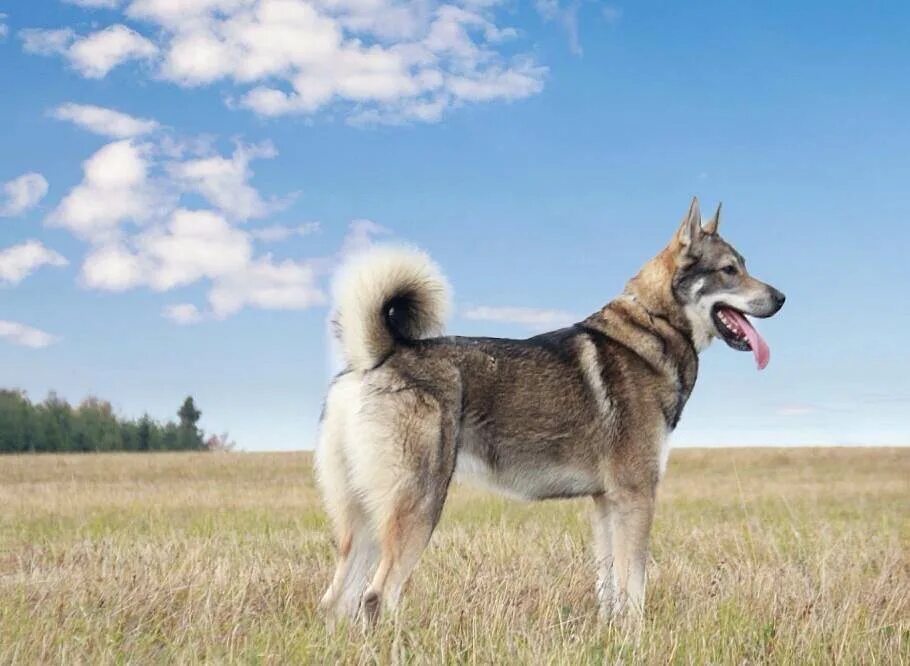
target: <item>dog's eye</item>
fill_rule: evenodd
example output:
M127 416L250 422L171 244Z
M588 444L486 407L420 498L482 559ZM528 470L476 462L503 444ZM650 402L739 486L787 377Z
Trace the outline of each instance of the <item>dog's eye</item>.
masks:
M731 276L738 274L738 268L734 265L727 265L720 269L725 274Z

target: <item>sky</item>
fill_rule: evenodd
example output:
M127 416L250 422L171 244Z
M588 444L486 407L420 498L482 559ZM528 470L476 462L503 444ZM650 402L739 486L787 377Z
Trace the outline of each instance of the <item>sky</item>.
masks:
M707 212L723 200L722 234L746 256L752 273L788 294L780 315L757 324L772 348L769 368L757 373L752 357L716 343L703 354L698 384L673 440L678 445L910 445L910 352L907 347L910 230L909 7L906 3L626 3L474 0L402 3L386 0L22 0L0 3L0 384L42 400L50 390L76 404L90 394L109 400L124 417L173 418L184 396L194 395L207 433L228 433L242 450L312 449L324 392L334 367L327 336L331 274L348 253L375 242L406 242L426 249L443 267L456 291L451 334L525 337L585 317L618 294L631 276L670 239L694 194Z

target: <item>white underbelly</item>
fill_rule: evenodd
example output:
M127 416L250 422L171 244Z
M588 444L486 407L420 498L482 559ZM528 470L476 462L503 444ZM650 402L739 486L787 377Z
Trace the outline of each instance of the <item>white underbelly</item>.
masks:
M586 495L599 492L599 481L588 471L567 465L549 463L540 465L513 465L503 469L494 470L481 458L468 451L463 450L459 452L456 464L456 479L486 488L507 496L519 499L537 499Z

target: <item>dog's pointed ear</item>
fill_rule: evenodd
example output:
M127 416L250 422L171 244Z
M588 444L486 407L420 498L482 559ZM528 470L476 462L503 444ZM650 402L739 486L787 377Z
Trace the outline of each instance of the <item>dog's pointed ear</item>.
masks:
M713 235L717 233L720 220L722 207L722 202L719 202L716 211L713 216L709 221L704 227L705 234Z
M697 197L693 197L690 207L679 228L676 237L681 246L685 248L689 248L698 241L703 233L701 225L701 218L699 204Z

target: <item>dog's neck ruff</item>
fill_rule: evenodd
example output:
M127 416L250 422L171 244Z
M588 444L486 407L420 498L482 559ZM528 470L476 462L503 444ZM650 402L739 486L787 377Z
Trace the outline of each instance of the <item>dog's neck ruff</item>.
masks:
M662 322L679 336L683 340L689 345L696 356L708 345L699 345L694 338L694 332L690 329L685 329L673 323L668 316L653 311L640 299L633 293L624 293L616 300L624 299L641 308L652 322L656 320ZM655 330L655 334L659 335L659 332Z
M664 377L677 393L675 405L664 414L669 431L675 429L685 405L694 387L699 367L698 351L689 334L666 317L649 309L638 299L627 293L609 303L600 311L578 324L582 329L604 337L634 353L655 372Z

